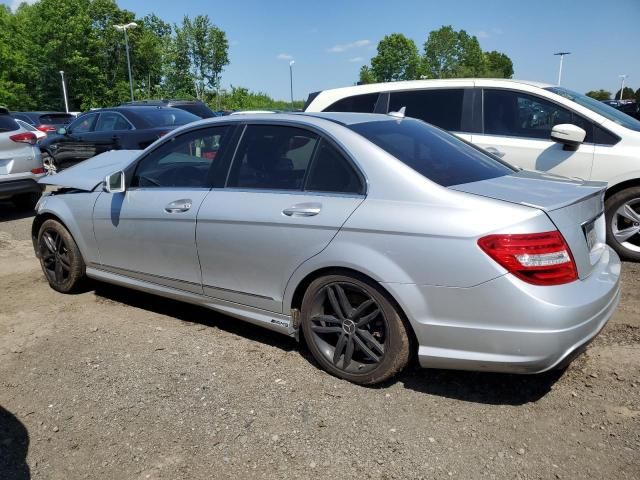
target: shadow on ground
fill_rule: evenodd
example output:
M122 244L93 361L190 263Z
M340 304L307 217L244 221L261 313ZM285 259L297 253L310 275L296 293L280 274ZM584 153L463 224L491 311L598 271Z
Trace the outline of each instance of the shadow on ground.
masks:
M29 437L26 427L11 413L0 405L0 478L15 480L25 480L30 479L30 471L26 461L29 444Z
M423 369L414 363L405 372L392 381L373 388L384 388L399 382L406 388L427 394L466 401L494 405L518 405L537 401L548 393L554 384L563 375L564 369L537 375L515 375L447 370ZM299 344L293 339L283 335L213 311L205 308L109 284L95 283L95 295L99 297L156 313L173 317L179 320L217 328L236 335L286 351L298 350L303 358L313 364L316 368L320 368L303 342Z
M12 202L8 201L0 201L0 222L18 220L35 216L35 211L31 209L22 209L15 206Z

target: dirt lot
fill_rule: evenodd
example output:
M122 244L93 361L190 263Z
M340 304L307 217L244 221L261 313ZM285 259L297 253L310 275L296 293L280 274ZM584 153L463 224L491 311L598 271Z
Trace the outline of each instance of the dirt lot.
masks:
M200 308L108 286L74 296L59 295L48 287L35 260L29 238L30 218L0 203L0 479L188 479L221 478L377 478L640 479L640 264L624 264L623 298L618 312L594 344L565 371L528 377L412 369L382 388L363 388L335 379L317 368L306 349L293 340Z

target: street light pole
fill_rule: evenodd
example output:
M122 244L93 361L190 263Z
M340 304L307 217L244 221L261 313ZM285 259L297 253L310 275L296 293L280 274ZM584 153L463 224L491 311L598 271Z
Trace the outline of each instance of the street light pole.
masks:
M564 56L567 55L571 54L571 52L557 52L553 54L556 56L560 56L560 60L558 78L557 85L560 86L562 77L563 61Z
M61 76L62 85L63 93L65 108L65 112L68 113L69 111L68 101L66 88L64 76L64 72L65 71L61 70L59 72Z
M134 95L132 75L131 68L129 48L127 30L132 29L137 27L137 25L134 21L129 23L124 25L113 25L117 30L125 32L124 33L127 62L129 79L131 100L133 103L134 99Z
M619 75L619 76L621 80L620 93L619 100L622 100L623 96L624 84L627 77L626 73L625 75Z
M294 101L293 98L293 77L292 68L295 62L296 61L292 60L289 62L290 72L290 93L291 109L293 110Z

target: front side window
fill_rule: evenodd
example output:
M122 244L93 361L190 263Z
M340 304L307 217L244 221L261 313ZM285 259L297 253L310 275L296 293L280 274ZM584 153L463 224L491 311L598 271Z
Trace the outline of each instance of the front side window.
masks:
M192 122L200 120L201 118L184 110L173 108L163 108L143 107L136 110L136 114L143 118L144 122L148 124L151 127L159 127L183 125Z
M487 155L477 148L444 131L412 118L406 118L401 121L392 120L361 123L350 125L349 128L361 135L431 181L445 187L479 181L511 174L515 169Z
M398 92L391 92L390 96L389 111L399 111L402 107L406 107L405 115L411 117L419 119L432 124L449 131L462 131L462 111L463 105L464 89L434 89L430 90L421 90Z
M373 113L378 99L378 93L373 93L369 94L363 94L346 97L334 103L323 110L327 112L346 112L369 113Z
M325 140L321 140L312 163L305 186L305 191L353 194L364 194L364 189L363 184L359 176L354 168L346 158L333 146Z
M92 131L92 129L98 115L96 114L88 114L86 115L82 115L71 124L68 129L70 132L77 133L84 133Z
M483 94L484 102L484 133L489 135L512 136L539 139L550 139L551 130L557 124L573 124L584 129L587 134L585 142L591 142L593 136L591 123L583 118L559 105L532 95L514 91L485 89Z
M117 113L113 112L104 112L106 113L101 113L96 123L94 131L98 132L111 131L131 130L131 124L121 115Z
M236 154L226 187L257 189L292 190L302 190L304 178L318 141L318 135L307 130L293 127L270 125L250 125L246 127Z
M209 171L220 161L228 127L220 126L193 131L177 136L148 154L137 166L132 181L131 187L205 188L209 186Z

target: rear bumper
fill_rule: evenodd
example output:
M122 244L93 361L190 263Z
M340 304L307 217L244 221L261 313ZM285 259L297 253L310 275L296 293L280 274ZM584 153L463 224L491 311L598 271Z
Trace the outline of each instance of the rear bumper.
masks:
M418 358L422 367L518 373L538 373L565 365L601 331L615 310L620 298L620 260L614 251L607 247L596 267L588 278L558 287L544 287L529 285L510 275L506 275L472 288L455 288L411 285L386 284L405 311L413 327L419 342Z
M26 178L6 180L0 177L0 198L8 198L19 194L32 193L40 193L43 189L41 185L37 183L37 178Z

